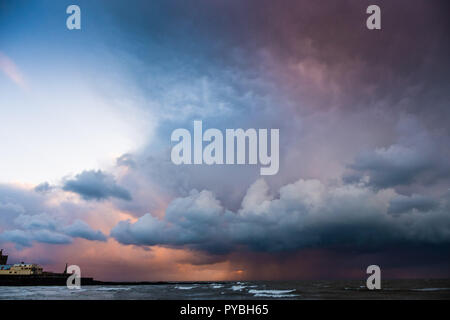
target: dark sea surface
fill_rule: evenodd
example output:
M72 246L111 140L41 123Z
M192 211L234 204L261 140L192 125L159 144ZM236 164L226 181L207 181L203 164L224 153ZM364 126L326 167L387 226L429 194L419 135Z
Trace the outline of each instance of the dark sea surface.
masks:
M70 289L62 286L0 287L0 299L34 299L49 300L56 299L60 300L97 299L117 299L121 300L136 299L188 299L192 300L201 299L450 299L450 279L438 280L439 279L422 280L382 280L382 289L373 291L366 288L364 281L353 280L349 281L255 281L215 282L177 283L150 285L118 285L84 286L79 289Z

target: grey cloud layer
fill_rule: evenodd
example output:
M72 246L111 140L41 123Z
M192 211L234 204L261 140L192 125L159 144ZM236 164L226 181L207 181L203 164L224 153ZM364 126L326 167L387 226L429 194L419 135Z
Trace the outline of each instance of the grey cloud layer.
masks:
M76 220L71 224L65 225L55 217L45 213L31 215L21 214L16 218L14 220L14 225L20 229L10 229L6 230L0 234L0 241L11 242L23 247L28 247L32 245L33 241L50 244L71 244L74 238L81 238L89 240L102 241L106 241L107 237L99 230L94 230L86 223L80 220Z
M70 225L67 226L62 228L62 232L72 237L76 237L94 241L105 241L108 239L107 238L101 231L97 230L93 230L88 224L81 220L76 220L75 222Z
M343 245L366 248L408 243L449 244L450 238L449 193L432 207L414 205L417 210L399 216L390 214L391 201L399 196L392 190L375 191L360 185L350 185L328 186L317 180L301 180L282 187L279 191L279 197L275 198L268 193L268 185L262 180L258 180L249 189L243 200L241 208L237 212L233 212L223 207L210 191L192 192L189 196L176 199L167 207L165 219L159 219L147 213L136 222L122 221L112 230L111 235L123 244L185 246L211 252L226 251L239 246L244 246L256 251L278 251L295 250L306 247Z
M68 203L62 203L57 206L47 206L46 201L53 195L17 188L12 186L0 185L0 242L10 242L14 243L19 247L25 247L32 246L33 242L37 242L51 244L67 244L72 243L73 238L80 238L97 241L105 241L108 239L101 231L92 229L89 225L80 219L83 215L83 212L86 208L82 206L74 206Z
M414 194L410 196L405 196L401 195L391 200L389 206L388 213L395 214L409 213L410 211L415 210L423 212L429 211L434 209L438 206L439 202L431 198L424 196Z
M440 180L450 178L450 151L448 144L450 137L444 134L431 134L423 128L416 118L406 116L397 124L398 137L396 143L387 147L378 148L374 150L361 152L349 167L351 170L344 179L350 182L368 178L367 184L379 188L385 188L405 185L422 184L433 184Z
M69 244L72 242L72 238L66 235L48 230L42 230L28 231L17 229L7 230L0 234L0 241L9 242L15 243L17 247L29 247L33 245L33 241L49 244Z

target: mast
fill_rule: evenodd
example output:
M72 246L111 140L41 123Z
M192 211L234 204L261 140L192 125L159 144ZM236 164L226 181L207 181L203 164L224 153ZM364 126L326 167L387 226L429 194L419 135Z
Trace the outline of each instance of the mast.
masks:
M7 263L8 257L7 255L3 255L3 249L0 249L0 265L6 265Z

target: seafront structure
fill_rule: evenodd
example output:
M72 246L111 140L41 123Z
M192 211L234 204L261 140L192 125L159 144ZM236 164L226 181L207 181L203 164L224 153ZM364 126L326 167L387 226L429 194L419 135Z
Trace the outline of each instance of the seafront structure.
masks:
M36 264L29 264L24 262L13 264L8 264L8 256L3 254L2 248L0 251L0 286L46 286L50 285L61 286L66 286L68 277L72 275L67 272L67 263L63 273L58 273L43 271L42 267ZM103 282L97 281L92 278L83 277L80 282L84 285L93 285L100 284Z
M3 255L3 248L0 251L0 276L3 275L39 275L43 273L43 268L36 264L27 264L23 262L16 264L7 264L8 259L8 255Z

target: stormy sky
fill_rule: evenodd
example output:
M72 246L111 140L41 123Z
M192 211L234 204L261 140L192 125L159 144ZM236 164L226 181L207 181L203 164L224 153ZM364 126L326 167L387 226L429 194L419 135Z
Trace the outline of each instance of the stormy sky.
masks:
M68 1L7 1L0 1L0 244L14 260L40 263L47 269L57 271L67 263L80 265L83 273L104 280L192 280L362 278L369 264L378 264L387 277L449 277L450 266L450 78L449 3L439 0L365 1L345 0L337 2L304 0L289 1L75 1L81 7L81 30L66 29ZM203 120L203 128L263 128L280 130L280 170L275 176L261 176L258 165L174 165L170 159L172 131L179 128L193 129L193 120ZM381 7L382 30L366 29L366 7L374 3Z

